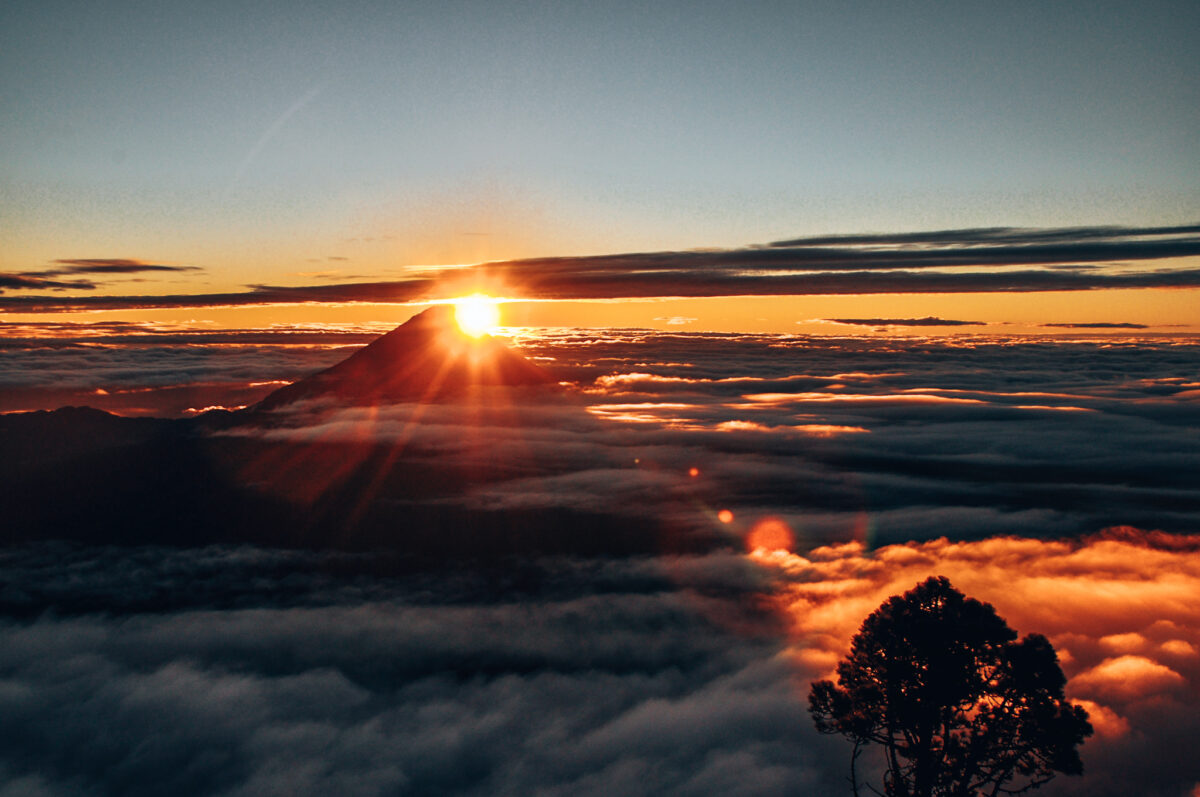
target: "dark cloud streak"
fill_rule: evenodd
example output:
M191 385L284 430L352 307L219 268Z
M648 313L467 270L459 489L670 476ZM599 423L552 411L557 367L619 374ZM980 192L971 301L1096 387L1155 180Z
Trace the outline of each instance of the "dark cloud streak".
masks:
M1145 329L1149 327L1143 324L1124 322L1095 322L1093 323L1048 323L1040 326L1051 328L1094 329Z
M94 280L85 279L63 280L58 277L83 274L96 275L119 275L152 272L168 272L173 273L203 271L199 266L176 266L146 263L131 259L83 258L79 259L60 259L54 261L59 267L43 270L0 273L0 290L94 290L99 286Z
M1115 274L1039 271L962 273L956 274L899 271L827 273L777 276L682 270L648 274L625 274L559 275L552 278L529 279L518 271L493 269L478 272L481 279L505 279L518 295L533 298L565 300L598 300L618 298L690 298L732 296L840 295L876 294L1074 291L1147 288L1200 288L1200 269ZM404 281L291 287L260 285L245 293L173 295L58 297L0 297L0 311L19 313L43 313L93 310L329 303L417 303L433 297L439 284L433 280Z
M822 319L824 321L847 325L874 326L983 326L988 322L944 319L933 317L920 318L897 319L893 318L874 318L854 319L850 318Z
M0 290L52 290L56 291L67 290L93 290L97 287L95 283L88 280L58 280L22 273L0 273Z
M63 265L62 268L49 270L46 274L64 273L124 274L129 273L154 272L179 272L200 271L204 269L196 266L176 266L145 263L137 260L127 259L84 258L82 259L60 259L53 262Z
M287 287L254 285L249 292L231 293L124 296L99 296L52 298L31 296L13 297L0 297L0 310L11 312L64 312L80 310L123 310L127 309L232 306L279 304L381 302L408 303L427 298L435 284L431 279L406 281Z
M1005 245L1024 245L1054 242L1077 242L1093 240L1125 240L1130 238L1192 235L1200 234L1200 225L1180 225L1176 226L1144 227L1102 226L1045 229L1001 227L964 229L900 233L860 234L813 236L774 242L769 246L776 247L846 245Z
M1146 228L1106 227L1032 230L994 229L907 233L890 236L830 236L725 250L647 252L579 257L534 258L443 270L441 278L302 286L251 285L247 292L185 295L98 297L0 297L0 311L19 312L334 302L416 302L463 287L494 284L521 297L566 300L715 296L1073 291L1140 288L1192 288L1200 286L1200 268L1130 269L1129 262L1151 263L1200 255L1200 226ZM70 261L74 267L120 269L125 261Z

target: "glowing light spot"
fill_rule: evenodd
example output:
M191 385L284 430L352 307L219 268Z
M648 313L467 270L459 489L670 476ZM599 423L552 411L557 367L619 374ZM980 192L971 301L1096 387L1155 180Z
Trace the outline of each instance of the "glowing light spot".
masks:
M733 513L727 509L723 509L718 512L717 516L719 521L724 524L728 524L732 522L734 518Z
M499 313L497 300L482 294L476 294L455 300L455 320L464 333L472 337L480 337L487 334L491 334L499 324Z
M693 478L697 477L700 473L699 469L695 467L691 467L688 472L689 476Z
M752 552L757 550L774 551L790 551L795 545L794 535L789 527L783 520L773 517L767 517L757 522L746 537L747 549Z

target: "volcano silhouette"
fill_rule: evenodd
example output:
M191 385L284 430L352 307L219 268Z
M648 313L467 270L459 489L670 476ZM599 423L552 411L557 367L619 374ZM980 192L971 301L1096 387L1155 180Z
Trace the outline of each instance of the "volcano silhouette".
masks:
M503 343L490 336L470 339L458 329L451 307L442 305L429 308L334 366L273 392L253 407L252 411L269 411L303 400L328 398L343 404L359 406L412 401L431 401L464 395L479 387L490 386L520 387L555 383L554 377Z
M0 546L65 538L89 544L199 546L215 544L245 544L328 550L394 552L415 562L494 562L512 553L614 555L668 551L703 551L727 543L719 534L672 525L679 512L666 503L645 502L600 507L495 501L485 495L512 483L517 497L533 483L579 472L572 456L559 457L541 437L548 423L561 422L578 429L592 417L556 384L556 378L495 338L470 339L456 328L451 308L435 307L417 316L332 367L272 393L254 407L237 412L217 410L195 418L124 418L84 407L0 416ZM307 400L354 406L409 405L341 420L354 429L350 435L312 433L312 427L286 428L294 414L268 412ZM434 401L441 402L424 436L415 432Z

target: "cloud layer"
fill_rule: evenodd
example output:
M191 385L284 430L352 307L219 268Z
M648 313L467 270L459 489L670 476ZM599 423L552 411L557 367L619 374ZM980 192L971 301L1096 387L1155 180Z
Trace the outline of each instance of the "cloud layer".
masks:
M169 466L194 456L195 472L116 455L98 459L115 489L81 502L46 435L2 474L9 490L47 458L55 506L74 506L85 538L115 504L121 530L141 523L174 540L229 498L226 480L301 517L346 502L347 474L355 474L392 540L453 536L471 556L413 556L406 544L362 554L239 546L202 548L38 542L0 550L0 778L14 794L353 794L843 794L849 751L841 739L817 736L804 708L808 683L828 675L866 614L930 574L946 575L967 594L991 602L1017 631L1046 633L1061 655L1070 697L1086 707L1098 732L1084 746L1085 777L1055 780L1045 794L1176 797L1200 783L1191 755L1200 715L1200 528L1198 347L1188 340L886 339L575 330L524 334L516 343L564 382L559 393L470 402L364 408L304 404L258 424L172 436L153 451ZM7 350L0 379L33 390L51 374L81 390L152 390L216 383L230 394L344 357L333 333L291 347L263 332L255 345L231 346L134 326L116 347L81 346L67 338L35 336ZM545 523L574 555L531 555L505 518L604 518L596 525ZM163 521L146 515L146 490L173 484ZM485 554L495 540L511 543L502 559ZM470 520L422 528L421 518ZM671 534L646 536L647 518Z
M822 319L828 322L846 325L858 326L889 327L897 326L908 327L967 326L985 326L987 322L946 319L934 317L925 317L923 318L848 318Z
M283 552L244 547L183 550L36 546L3 553L0 631L0 769L11 790L44 794L294 794L703 794L843 793L849 749L840 739L817 736L804 707L808 682L827 675L864 617L886 598L937 572L971 595L993 603L1016 630L1049 635L1070 678L1067 694L1087 708L1098 733L1084 745L1085 777L1054 780L1046 795L1179 795L1200 781L1189 753L1200 710L1200 627L1194 596L1200 587L1200 540L1121 530L1074 543L1005 538L959 544L942 540L869 550L856 543L807 551L618 559L539 558L480 566L407 566L404 559Z
M212 585L208 600L234 599L237 605L179 607L169 612L53 617L2 623L0 759L7 780L50 794L123 793L236 794L495 794L499 793L626 794L767 794L789 785L821 782L788 662L779 655L778 624L761 611L676 588L678 571L670 562L528 562L521 568L526 585L505 589L484 573L444 571L399 580L375 573L365 582L353 561L341 561L342 578L311 560L240 548L230 551L108 553L106 564L134 577L120 587L81 550L67 556L86 576L71 587L29 577L49 570L40 550L7 562L5 575L36 590L99 596L188 587L206 577L233 585L228 596ZM677 563L701 571L694 587L704 587L704 569L732 571L726 580L746 580L744 563L721 561ZM272 596L300 592L298 606Z
M178 273L202 271L198 266L178 266L147 263L138 260L121 258L75 258L55 260L56 266L48 269L28 271L0 273L0 293L4 290L95 290L101 283L94 278L83 278L61 279L78 275L93 275L106 276L151 273L155 272Z
M1200 268L1175 261L1200 255L1200 226L1151 228L1109 227L1022 230L1009 228L806 238L735 249L647 252L592 256L534 258L442 270L404 281L289 286L251 285L249 291L199 295L60 297L32 296L0 296L0 310L23 312L319 302L411 302L491 285L500 293L534 299L593 299L709 296L1066 291L1141 288L1192 288L1200 286ZM82 260L48 272L7 275L0 288L24 290L37 287L30 279L46 279L76 269L114 269L126 261ZM71 285L46 284L45 288L59 290Z
M1123 528L1077 541L1039 541L1005 536L976 542L934 541L893 546L870 552L857 543L817 549L800 555L759 549L756 558L780 570L786 583L779 591L780 606L793 620L794 654L804 665L833 676L833 664L848 651L848 641L863 617L892 594L899 594L930 575L945 575L964 593L991 603L1019 633L1038 632L1050 637L1068 678L1067 695L1088 710L1097 735L1082 747L1086 778L1056 780L1049 794L1183 794L1200 785L1200 773L1187 752L1200 729L1200 617L1194 596L1200 588L1200 534L1178 537Z
M675 528L726 536L745 532L755 518L770 514L787 518L811 545L862 534L879 543L940 536L960 538L1012 533L1041 537L1088 533L1107 526L1128 524L1184 532L1200 527L1200 493L1190 475L1200 468L1200 381L1195 380L1196 344L1172 340L1051 341L1022 339L853 339L621 331L547 331L517 340L527 353L568 385L562 397L505 399L506 412L481 413L448 405L420 408L411 404L371 410L318 407L280 419L273 430L238 433L279 446L291 440L314 452L338 444L347 463L367 461L347 448L369 441L409 461L462 470L487 462L497 477L442 500L439 511L574 511L643 506L657 496L672 498L657 510ZM303 345L189 345L180 343L107 347L39 345L9 352L0 375L10 410L67 403L96 404L135 414L249 404L285 382L343 359L351 349ZM721 509L734 513L732 524L716 520Z

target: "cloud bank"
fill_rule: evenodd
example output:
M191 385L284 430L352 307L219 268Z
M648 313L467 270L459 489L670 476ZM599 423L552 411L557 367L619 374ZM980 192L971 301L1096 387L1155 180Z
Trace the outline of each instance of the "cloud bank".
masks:
M619 331L559 331L518 338L525 352L567 384L564 395L485 414L447 405L420 408L411 404L370 410L318 407L281 418L272 431L247 429L240 433L276 445L295 442L316 457L325 445L340 445L345 463L368 463L366 442L411 462L462 470L485 463L497 479L440 499L439 511L485 512L608 511L612 507L656 506L656 497L670 497L657 511L672 527L702 534L737 535L764 514L785 517L812 546L861 534L878 543L935 537L970 538L1012 533L1035 537L1085 534L1107 526L1130 525L1187 533L1200 526L1200 493L1190 475L1200 468L1200 381L1195 379L1196 344L1185 340L1072 342L1030 339L908 340ZM138 415L250 404L286 382L344 358L351 349L322 346L214 346L40 347L9 352L0 375L10 409L28 409L52 402L101 405ZM416 495L412 506L432 506L433 495ZM732 524L716 520L721 509L734 513Z
M483 549L488 517L580 517L655 521L679 534L707 535L703 553L639 537L640 546L598 545L594 555L410 556L403 547L361 554L239 546L175 547L40 542L0 549L0 778L14 794L348 794L844 794L849 752L842 740L816 735L804 706L809 682L828 676L860 622L885 598L939 573L971 596L991 602L1017 631L1046 633L1061 656L1071 698L1087 708L1098 733L1082 747L1086 775L1055 780L1045 795L1178 797L1200 785L1191 750L1200 728L1200 537L1197 345L1189 340L888 339L573 330L524 334L518 344L565 383L562 394L502 403L346 408L310 404L279 415L272 424L167 439L168 464L186 447L206 468L196 480L139 460L112 477L121 489L85 505L76 522L97 524L102 506L164 480L183 492L154 532L173 533L222 497L215 473L303 511L341 489L347 473L363 474L395 517L468 517L480 522L449 530ZM344 354L334 336L292 347L264 337L261 346L126 343L108 350L30 335L27 344L7 350L2 378L31 389L50 372L86 391L101 381L118 391L270 381ZM34 467L31 455L1 465L8 490ZM65 505L64 470L55 470L49 494ZM55 448L39 435L32 453L53 459ZM130 337L174 334L126 327ZM595 531L566 523L559 534Z
M786 585L779 590L780 608L792 619L793 653L803 666L834 677L833 666L848 650L848 640L865 616L888 597L907 590L930 575L944 575L967 594L990 603L1019 633L1042 632L1053 642L1068 680L1067 696L1089 711L1097 735L1082 746L1085 778L1058 778L1047 792L1053 794L1183 794L1200 784L1200 769L1188 762L1191 742L1200 731L1200 614L1193 596L1200 590L1200 535L1175 536L1120 527L1079 541L1039 541L1005 536L976 542L935 541L889 546L869 553L859 542L798 553L758 550L755 557L780 571Z
M1004 538L973 542L930 541L868 550L856 543L810 550L608 559L552 558L496 563L496 567L405 567L404 560L240 548L126 549L36 546L3 553L0 632L0 770L12 790L44 794L300 794L669 794L843 793L849 749L841 740L816 735L804 706L809 682L827 675L863 618L890 594L906 590L929 573L945 574L968 594L993 603L1016 630L1048 634L1069 677L1068 696L1087 708L1098 733L1083 746L1085 777L1055 779L1046 795L1179 795L1200 781L1190 754L1200 709L1200 540L1125 529L1070 543Z
M879 235L812 237L734 249L649 252L577 257L533 258L440 270L410 280L298 286L251 285L249 291L199 295L88 297L0 296L0 310L24 312L287 303L352 302L412 302L492 285L498 292L534 299L595 299L716 296L1064 291L1142 288L1192 288L1200 286L1200 269L1173 261L1200 256L1200 226L1156 227L1102 227L1026 230L1002 228ZM38 287L19 281L31 276L9 275L8 290ZM68 261L67 270L108 261Z

